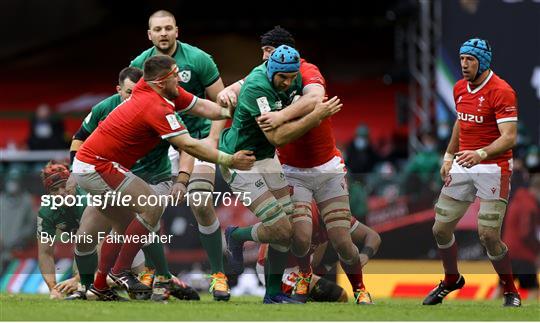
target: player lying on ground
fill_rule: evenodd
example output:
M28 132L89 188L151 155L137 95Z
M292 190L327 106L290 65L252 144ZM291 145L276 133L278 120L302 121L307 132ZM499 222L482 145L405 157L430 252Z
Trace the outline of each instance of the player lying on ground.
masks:
M314 267L314 272L308 282L300 273L307 271L306 265L291 252L288 259L287 267L282 279L282 289L284 293L291 296L300 292L308 300L319 302L347 302L347 293L337 284L321 277L335 266L338 261L338 255L328 240L327 232L318 214L314 214L312 225L313 232L311 247L306 257L312 261L307 267ZM376 232L352 218L350 232L351 237L355 244L365 250L372 250L370 257L362 252L360 256L363 267L378 250L381 241L379 236ZM354 289L355 304L368 305L373 304L370 294L366 290L363 280L362 272L358 272L354 278L351 274L347 275ZM265 282L264 267L268 246L264 243L259 250L259 258L257 264L257 272L261 281ZM297 282L302 279L302 283Z

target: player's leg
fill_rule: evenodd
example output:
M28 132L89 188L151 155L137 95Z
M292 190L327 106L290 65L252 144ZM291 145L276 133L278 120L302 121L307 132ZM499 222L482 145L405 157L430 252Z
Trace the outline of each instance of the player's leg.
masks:
M481 243L485 248L489 258L502 283L504 300L504 306L521 306L521 300L518 292L515 286L509 254L508 247L501 241L501 229L506 209L510 186L511 166L509 162L504 162L497 164L488 164L475 166L478 176L474 179L474 184L478 191L478 196L480 199L480 209L478 215L478 230Z
M506 209L506 202L499 200L485 200L481 199L478 217L478 232L481 243L484 247L491 262L500 279L503 290L503 294L505 298L504 306L520 306L521 303L518 292L515 286L513 274L509 255L508 248L501 239L501 229L502 223Z
M230 297L230 289L224 272L223 261L223 254L222 233L220 223L215 213L213 196L215 177L215 165L197 160L196 159L193 171L187 189L188 190L189 204L197 221L200 241L207 254L210 263L212 292L215 300L227 301ZM206 201L203 203L197 203L197 201Z
M457 263L457 245L454 234L456 225L463 216L474 199L477 191L471 178L470 171L454 162L444 186L434 208L435 214L435 221L432 231L438 247L439 253L441 257L445 275L444 280L429 293L423 301L423 305L432 305L439 304L450 292L463 287L465 280L459 273Z
M84 209L79 228L76 234L78 238L74 249L75 257L81 280L81 284L88 290L94 281L94 276L97 268L98 262L97 246L100 238L104 237L106 233L110 231L110 221L93 206L89 206Z
M287 184L284 180L284 176L279 180L279 174L269 173L265 167L271 160L258 161L252 171L244 172L222 168L225 180L229 183L233 192L243 193L242 197L245 204L261 221L255 225L241 228L235 227L227 227L226 236L229 253L229 263L234 271L238 274L243 271L243 242L252 241L271 244L268 251L268 282L266 291L265 302L270 303L295 302L281 294L281 276L285 267L292 234L292 226L284 209L293 207L288 195ZM273 184L280 181L284 183L281 188ZM274 188L272 193L268 183ZM272 176L278 176L278 178L268 178ZM250 203L246 203L248 198Z

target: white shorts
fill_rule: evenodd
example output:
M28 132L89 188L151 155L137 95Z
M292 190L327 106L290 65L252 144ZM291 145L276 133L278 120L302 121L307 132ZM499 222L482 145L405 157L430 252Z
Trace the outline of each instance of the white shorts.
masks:
M473 202L476 196L485 200L502 200L507 201L510 189L510 179L512 171L512 160L490 164L479 164L469 168L462 167L454 160L447 180L442 188L441 193L459 201L464 201Z
M318 204L333 198L348 195L348 191L345 178L346 173L344 164L341 157L337 156L324 164L311 168L299 168L287 165L283 165L283 170L287 180L290 184L292 188L291 195L293 202L304 202L311 203L313 198Z
M168 155L171 162L171 170L172 176L177 176L179 172L179 163L180 153L175 149L171 146L169 148ZM198 166L206 166L211 168L215 171L216 167L215 164L197 159L196 157L194 163L194 168Z
M268 191L275 191L288 186L289 184L286 179L281 164L275 155L274 158L263 159L255 162L251 170L245 171L227 168L222 166L221 169L224 180L228 183L233 192L243 192L242 196L254 201L264 193Z
M111 191L115 191L122 192L136 176L131 172L117 163L105 160L97 160L95 164L89 164L74 158L73 167L73 172L77 184L87 192L93 195L101 195Z

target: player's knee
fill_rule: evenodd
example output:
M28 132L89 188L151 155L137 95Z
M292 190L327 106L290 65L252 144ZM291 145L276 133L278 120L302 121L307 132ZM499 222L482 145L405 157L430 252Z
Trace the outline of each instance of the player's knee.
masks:
M442 243L450 241L453 233L451 229L440 223L436 221L432 228L432 232L434 237L437 242Z
M292 239L293 242L292 247L292 251L294 255L298 257L302 257L304 256L309 252L311 244L311 236L306 234L298 234L294 233Z
M494 232L491 230L481 230L479 233L479 239L482 245L487 248L489 249L493 249L493 248L501 243L500 237L498 233Z

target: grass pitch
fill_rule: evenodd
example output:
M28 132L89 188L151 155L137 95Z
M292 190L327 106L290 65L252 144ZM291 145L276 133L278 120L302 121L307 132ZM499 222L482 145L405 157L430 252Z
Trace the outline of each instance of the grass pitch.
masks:
M120 303L80 301L69 302L49 300L46 295L16 295L0 294L0 319L4 321L205 321L368 321L372 320L383 321L407 321L411 320L422 321L540 321L540 303L527 301L522 308L502 308L502 300L490 301L458 301L450 300L441 305L427 307L421 305L421 299L377 299L374 306L359 306L350 302L345 304L329 303L309 303L305 305L264 305L259 297L233 297L230 302L214 302L209 295L203 295L202 300L197 302L191 302L172 300L167 303L153 303L149 301L135 301Z

